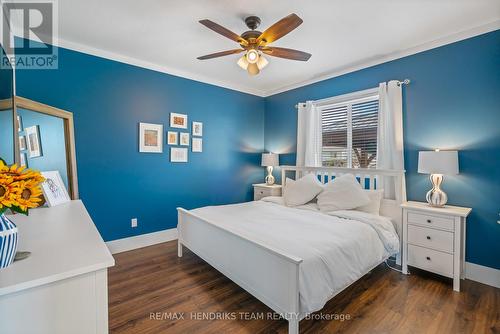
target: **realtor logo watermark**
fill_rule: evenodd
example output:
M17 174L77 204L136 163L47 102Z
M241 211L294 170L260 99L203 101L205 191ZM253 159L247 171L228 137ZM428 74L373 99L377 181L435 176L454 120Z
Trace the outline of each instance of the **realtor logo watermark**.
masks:
M6 1L2 3L0 19L2 20L2 25L1 41L5 52L2 56L0 68L7 68L10 66L20 69L58 69L58 49L52 45L57 43L58 22L56 1L46 0L44 1Z

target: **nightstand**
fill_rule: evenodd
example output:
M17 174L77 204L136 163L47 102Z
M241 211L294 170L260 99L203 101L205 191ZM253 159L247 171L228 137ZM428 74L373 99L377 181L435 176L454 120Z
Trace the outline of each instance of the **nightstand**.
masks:
M282 186L278 184L270 185L268 185L264 183L260 184L253 184L254 190L254 200L256 201L268 196L281 196L282 192Z
M403 249L402 270L404 274L408 273L408 266L412 266L452 278L454 291L460 291L460 279L464 277L465 261L465 246L466 218L472 209L447 205L442 208L431 207L426 203L410 201L402 204L403 212Z

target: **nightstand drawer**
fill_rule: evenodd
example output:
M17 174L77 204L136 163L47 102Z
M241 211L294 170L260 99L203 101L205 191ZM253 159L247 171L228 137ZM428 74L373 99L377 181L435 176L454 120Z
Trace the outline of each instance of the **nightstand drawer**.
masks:
M254 200L259 200L265 197L272 196L281 196L281 187L279 186L254 186Z
M433 250L430 249L412 245L408 245L408 264L413 266L449 277L453 277L453 255L446 253Z
M429 227L438 228L453 231L454 229L454 222L453 218L450 218L430 215L413 212L408 212L408 216L407 218L409 224L414 224L423 225Z
M453 253L454 234L450 232L423 227L415 225L408 225L408 243L415 245L433 249L450 253Z

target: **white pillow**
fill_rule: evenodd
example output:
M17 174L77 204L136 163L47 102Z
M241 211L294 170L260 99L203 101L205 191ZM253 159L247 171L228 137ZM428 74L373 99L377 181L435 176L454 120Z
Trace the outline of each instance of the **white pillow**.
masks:
M323 186L314 174L308 174L298 180L294 180L287 178L285 184L283 197L287 206L294 206L303 205L307 203L313 199L323 190Z
M378 215L380 215L380 211L381 201L383 197L384 193L384 190L364 190L364 191L368 196L370 200L370 203L366 205L358 207L355 210L373 214Z
M325 212L329 212L341 210L348 210L369 204L370 203L370 199L352 174L346 174L339 177L337 177L326 185L322 193L317 196L317 201L320 211Z

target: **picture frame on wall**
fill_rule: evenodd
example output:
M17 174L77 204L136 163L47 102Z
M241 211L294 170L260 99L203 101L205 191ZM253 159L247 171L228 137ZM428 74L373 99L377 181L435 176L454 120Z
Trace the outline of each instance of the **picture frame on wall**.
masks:
M40 172L45 179L41 186L44 197L49 207L51 207L65 203L69 202L71 200L67 191L64 183L58 170L54 171L50 171Z
M180 163L184 163L188 162L188 148L172 147L170 149L170 160L171 162Z
M27 157L26 158L26 153L20 153L20 166L24 166L24 167L28 168Z
M19 136L19 149L21 150L25 150L27 149L26 138L25 136Z
M29 157L29 158L33 158L40 157L44 154L42 154L42 149L40 139L40 134L39 125L29 127L25 128L26 140Z
M196 152L198 153L202 152L202 138L197 138L193 137L192 140L192 152Z
M172 131L168 131L167 134L167 144L170 145L178 145L178 132Z
M143 123L139 123L139 152L144 153L163 153L163 125L161 124Z
M188 116L184 114L172 113L170 113L170 127L172 128L176 128L187 129L188 125Z
M193 121L192 124L192 135L195 136L200 136L200 138L203 134L203 123L201 122L197 122Z
M18 132L22 132L23 131L22 120L21 116L19 115L17 115L17 124Z
M180 145L183 146L189 146L189 133L185 133L181 132L180 135Z

